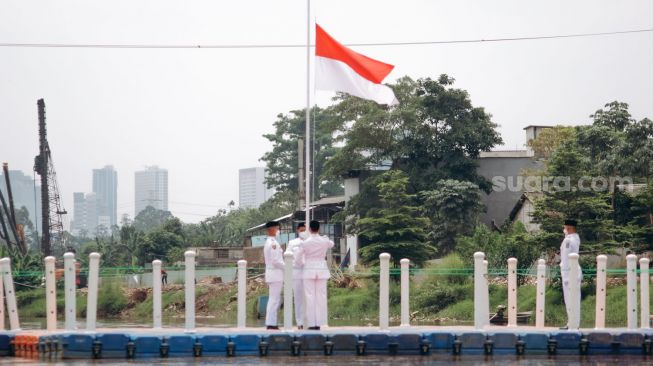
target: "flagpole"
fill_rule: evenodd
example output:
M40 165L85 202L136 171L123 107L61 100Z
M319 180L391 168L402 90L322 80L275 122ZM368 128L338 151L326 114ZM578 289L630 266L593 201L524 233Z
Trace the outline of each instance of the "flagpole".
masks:
M307 0L307 25L306 62L306 95L305 140L306 141L305 148L305 221L308 227L310 220L310 204L311 198L310 183L311 171L312 169L310 157L311 144L310 135L310 77L311 37L310 4L310 0Z

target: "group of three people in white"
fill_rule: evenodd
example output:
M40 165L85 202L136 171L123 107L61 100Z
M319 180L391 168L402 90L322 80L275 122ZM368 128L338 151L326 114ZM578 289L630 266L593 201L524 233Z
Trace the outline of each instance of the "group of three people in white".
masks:
M295 310L295 319L298 329L304 329L304 319L309 330L318 330L327 323L327 281L330 277L330 273L326 259L327 251L335 245L328 237L319 235L320 225L318 221L310 221L308 233L303 222L298 224L296 229L299 236L288 243L285 252L293 253L293 290ZM284 250L277 240L277 236L279 232L279 222L271 221L266 224L268 236L264 248L264 255L266 267L265 274L265 280L269 287L269 292L265 323L267 329L279 329L277 323L277 316L281 303L281 295L284 278Z

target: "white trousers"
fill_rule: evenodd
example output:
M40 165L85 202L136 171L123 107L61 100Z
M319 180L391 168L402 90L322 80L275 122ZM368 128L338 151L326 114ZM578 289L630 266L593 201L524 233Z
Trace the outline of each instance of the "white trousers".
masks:
M295 321L297 326L303 326L304 318L304 287L302 279L294 279L293 282L294 309L295 311Z
M266 318L265 322L266 326L277 326L277 317L281 302L281 294L283 286L283 282L268 282L269 290L268 301L266 309Z
M327 300L327 279L304 279L303 283L306 302L306 312L307 326L310 327L321 326L326 324Z
M563 291L563 295L565 306L567 313L567 318L569 323L571 311L573 305L578 310L579 318L580 320L581 297L580 288L580 284L582 280L582 273L579 267L578 288L578 293L573 296L572 297L571 290L569 274L569 269L561 268L561 275ZM576 328L579 326L576 324L570 324L566 324L571 328Z

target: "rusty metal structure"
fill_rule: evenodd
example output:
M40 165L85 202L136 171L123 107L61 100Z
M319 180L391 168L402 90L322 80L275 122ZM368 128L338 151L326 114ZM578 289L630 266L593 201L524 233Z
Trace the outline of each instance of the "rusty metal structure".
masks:
M39 154L35 158L34 171L40 175L41 183L42 236L41 239L41 251L44 256L52 255L54 250L61 253L66 247L63 225L63 217L67 212L62 205L50 148L47 139L45 108L45 104L43 99L39 99L37 103L38 109L39 131Z
M5 199L4 194L0 190L0 239L5 241L9 249L17 249L24 255L27 251L25 236L23 225L17 223L15 212L14 202L10 178L9 176L8 163L3 163L3 173L5 180L7 199ZM8 235L11 231L12 236Z

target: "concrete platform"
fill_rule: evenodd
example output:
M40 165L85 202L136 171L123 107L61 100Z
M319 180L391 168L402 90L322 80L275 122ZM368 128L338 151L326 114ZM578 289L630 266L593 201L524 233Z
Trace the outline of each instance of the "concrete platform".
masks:
M489 326L480 331L468 326L452 327L416 326L412 327L393 327L388 331L382 331L375 327L326 327L319 331L271 331L259 328L198 328L193 332L187 332L182 328L108 328L90 332L81 330L48 332L40 331L0 332L0 355L44 359L128 359L132 358L217 357L258 356L264 357L313 355L317 354L337 357L341 355L403 355L426 356L433 353L460 355L502 355L511 354L522 355L537 354L560 355L616 355L627 354L647 356L652 355L653 330L616 328L596 330L565 331L553 328L537 329L533 327L507 327Z

